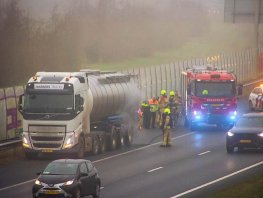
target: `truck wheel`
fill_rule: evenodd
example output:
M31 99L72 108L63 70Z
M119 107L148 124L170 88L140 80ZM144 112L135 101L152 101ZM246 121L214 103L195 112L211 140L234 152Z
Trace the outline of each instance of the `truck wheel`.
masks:
M106 151L106 143L105 136L101 136L103 137L100 137L100 153L105 153Z
M125 144L125 138L122 131L121 131L118 137L118 147L120 148L124 146Z
M84 139L85 138L81 137L79 139L79 149L77 155L78 158L84 158L85 154L85 146Z
M99 154L100 147L99 144L99 140L97 136L94 136L92 144L92 154L95 155Z
M115 150L117 146L117 136L115 127L112 127L110 136L109 141L109 149L111 150Z
M25 152L25 155L26 159L31 160L33 160L37 158L38 154L38 153Z
M193 123L191 123L190 126L190 130L193 131L197 130L197 125Z
M126 133L125 134L125 140L124 138L125 142L126 147L127 146L131 146L133 139L133 130L132 129L128 129Z

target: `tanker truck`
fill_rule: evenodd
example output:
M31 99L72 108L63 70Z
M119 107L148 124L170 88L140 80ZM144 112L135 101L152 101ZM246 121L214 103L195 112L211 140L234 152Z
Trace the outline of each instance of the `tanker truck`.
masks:
M26 85L24 94L19 97L18 111L23 115L23 124L22 143L26 158L30 159L35 158L41 153L45 154L50 153L71 154L82 159L87 152L95 154L103 153L107 150L113 150L125 146L129 146L132 144L134 129L135 116L136 110L139 104L139 91L136 85L130 79L134 76L115 72L105 72L97 70L80 70L80 72L37 72L35 76L31 77Z

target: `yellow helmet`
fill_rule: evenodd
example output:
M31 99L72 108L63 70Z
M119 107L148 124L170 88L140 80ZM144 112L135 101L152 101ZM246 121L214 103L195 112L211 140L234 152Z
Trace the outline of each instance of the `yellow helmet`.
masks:
M169 95L171 96L175 96L175 92L174 91L170 91Z
M166 91L165 90L161 90L161 95L165 95L166 93Z
M170 114L170 109L169 108L165 108L164 111L165 114Z

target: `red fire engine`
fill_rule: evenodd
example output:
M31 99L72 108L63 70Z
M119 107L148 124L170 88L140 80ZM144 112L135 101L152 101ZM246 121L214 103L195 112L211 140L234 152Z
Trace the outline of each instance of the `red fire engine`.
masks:
M237 113L236 109L237 109L236 80L236 76L231 72L224 70L220 70L208 65L209 66L195 66L182 72L182 89L183 101L185 101L184 108L185 106L185 126L189 126L191 130L196 130L199 124L214 124L218 127L224 129L232 126L236 118Z

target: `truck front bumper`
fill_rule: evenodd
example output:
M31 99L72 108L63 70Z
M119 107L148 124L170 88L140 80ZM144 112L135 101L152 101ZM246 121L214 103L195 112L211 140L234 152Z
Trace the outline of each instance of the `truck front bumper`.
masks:
M206 124L210 124L223 125L221 124L233 125L235 123L236 119L236 115L234 113L232 114L204 114L198 113L200 114L192 115L192 120L191 118L192 123L198 124L201 123Z
M47 148L38 148L32 149L34 148L23 147L24 152L29 153L34 153L38 154L36 153L51 154L74 154L78 152L79 150L79 144L76 145L70 148L65 149L61 149Z

